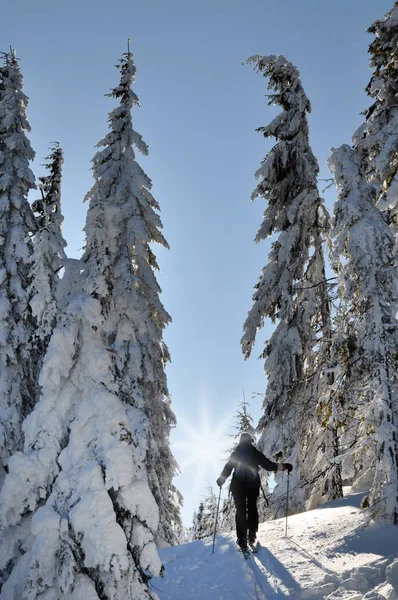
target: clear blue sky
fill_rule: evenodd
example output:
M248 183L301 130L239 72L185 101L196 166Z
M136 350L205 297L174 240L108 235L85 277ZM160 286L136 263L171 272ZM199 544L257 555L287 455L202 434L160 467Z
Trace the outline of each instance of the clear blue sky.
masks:
M251 304L252 289L267 258L269 243L252 243L265 206L259 201L251 205L250 194L255 186L254 173L270 146L254 129L268 122L276 110L265 105L266 81L241 61L253 54L285 54L299 69L313 109L310 119L311 144L321 166L321 177L330 177L326 165L330 147L350 142L351 134L361 122L360 111L370 103L363 90L369 79L367 48L372 38L365 29L389 10L394 0L301 0L129 0L3 0L0 24L1 51L16 47L25 79L25 91L30 98L28 116L32 129L30 140L38 156L33 168L37 177L51 141L58 140L65 151L63 190L64 230L70 256L78 256L84 240L82 232L87 206L81 203L92 183L90 165L95 145L107 131L107 114L113 105L104 95L119 79L114 65L125 50L130 36L138 70L135 90L142 104L133 114L134 125L150 146L150 156L138 160L153 181L153 192L161 206L165 235L171 246L171 252L157 252L161 266L162 301L174 319L166 334L173 361L168 369L169 387L179 424L172 437L174 452L183 469L176 483L186 498L182 517L188 525L208 482L213 484L222 464L222 446L231 446L226 434L244 390L249 400L252 392L263 392L266 385L262 361L256 360L271 329L260 332L254 357L245 362L240 352L241 328ZM257 419L260 413L260 400L251 400L252 415ZM327 193L329 205L333 202L333 191Z

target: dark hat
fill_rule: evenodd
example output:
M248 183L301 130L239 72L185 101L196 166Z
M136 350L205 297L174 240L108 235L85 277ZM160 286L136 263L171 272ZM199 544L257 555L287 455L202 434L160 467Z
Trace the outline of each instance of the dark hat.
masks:
M255 440L253 438L249 433L245 432L243 432L240 437L239 443L242 444L253 444Z

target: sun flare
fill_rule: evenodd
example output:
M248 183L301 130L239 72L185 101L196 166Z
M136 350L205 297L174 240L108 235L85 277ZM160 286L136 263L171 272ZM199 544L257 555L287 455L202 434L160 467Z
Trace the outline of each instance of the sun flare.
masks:
M194 473L194 487L192 491L196 494L198 490L205 491L206 485L215 488L215 480L221 471L229 455L231 448L234 444L231 435L233 419L233 413L225 415L222 420L211 415L206 404L203 404L201 416L194 424L181 416L178 419L178 438L173 445L173 451L179 464L182 475L189 471Z

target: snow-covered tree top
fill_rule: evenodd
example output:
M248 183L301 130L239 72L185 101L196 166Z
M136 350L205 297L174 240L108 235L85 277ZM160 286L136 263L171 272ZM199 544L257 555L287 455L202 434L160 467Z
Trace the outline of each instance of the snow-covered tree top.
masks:
M398 187L397 170L398 132L398 2L394 6L383 19L375 21L368 31L374 35L376 39L369 45L370 65L374 70L366 90L369 96L374 99L373 104L363 112L366 120L353 135L353 143L361 159L361 165L368 180L376 183L378 187L377 200L379 208L386 212L389 224L398 221L397 191Z
M398 84L398 68L397 57L398 35L398 3L395 2L394 7L387 13L383 19L375 21L368 29L368 32L375 35L375 39L368 49L371 55L370 64L375 70L374 74L367 88L369 95L381 101L391 100L397 102Z
M233 435L237 440L243 432L247 432L253 436L255 435L255 429L253 425L253 419L248 410L249 403L244 400L240 405L241 409L237 411L236 418L236 424L234 428L237 432Z
M282 139L288 140L297 134L302 125L302 113L311 112L311 107L310 102L303 89L298 69L282 55L271 55L267 56L255 55L246 60L247 63L252 64L269 79L268 85L268 89L275 90L276 93L270 95L269 105L281 105L285 112L279 115L267 126L257 129L267 137L273 136Z
M86 251L83 259L88 265L88 279L93 278L96 288L96 294L105 298L109 292L109 283L113 276L108 267L116 261L120 264L123 259L128 270L136 275L153 311L153 319L160 331L170 319L160 302L158 296L161 290L152 271L158 269L156 258L149 244L155 241L168 249L168 244L161 232L162 224L157 211L161 210L150 192L152 185L151 181L136 161L134 147L146 156L148 149L147 145L133 127L131 112L131 107L139 102L137 97L130 87L135 79L135 69L132 53L126 53L118 65L121 72L120 84L107 95L120 100L120 104L108 114L110 131L97 145L101 150L94 156L93 163L94 186L87 195L90 205L85 231L87 236ZM101 228L93 226L96 219L102 220ZM98 287L98 273L104 283Z
M106 96L119 100L119 106L109 113L109 123L112 131L103 138L96 146L99 147L110 145L118 141L122 141L126 144L124 151L133 145L145 156L148 154L148 146L142 139L141 135L134 131L132 124L131 110L134 105L139 105L139 99L131 87L135 80L136 68L133 61L133 54L129 52L123 55L116 67L120 70L121 76L119 85L112 89ZM152 186L150 180L146 177L145 179L149 188ZM94 164L93 169L94 171L97 159L94 156L93 162ZM159 209L159 207L156 202L156 208ZM129 137L125 137L129 133Z
M275 137L279 143L269 152L255 176L261 180L252 195L252 201L260 195L268 200L269 204L264 215L264 220L256 236L256 242L266 238L274 231L282 231L289 228L298 215L298 205L302 200L301 193L309 187L317 191L317 176L319 166L309 146L307 114L311 111L310 103L303 89L298 69L284 57L273 55L269 56L252 56L247 62L255 65L255 68L268 78L268 88L277 92L270 95L269 104L281 106L284 110L268 124L257 129L266 137ZM297 171L296 176L292 182L287 173Z
M116 65L119 69L121 73L121 77L120 84L111 90L111 92L106 96L120 99L120 103L126 106L130 111L134 104L139 105L139 101L137 96L130 87L135 82L136 68L133 61L133 54L129 52L122 56L120 62Z
M1 101L2 108L1 131L15 132L30 131L31 129L26 117L26 109L28 102L28 98L23 92L23 78L15 51L11 49L10 53L3 53L4 63L1 68ZM33 159L35 155L29 144L25 144L25 148L28 154L28 158Z
M31 231L35 231L37 226L26 197L29 191L35 188L35 179L28 163L34 159L35 154L25 133L30 131L30 126L26 117L26 109L28 102L28 98L23 92L23 78L15 52L11 49L11 53L3 53L4 62L0 69L0 147L2 151L0 155L0 192L4 191L9 194L9 198L16 208L19 209Z
M49 171L48 175L39 177L40 184L39 187L42 194L42 198L33 202L32 208L35 213L40 228L44 227L55 226L58 233L61 234L61 226L64 219L61 210L61 190L62 166L64 161L63 150L56 141L52 146L50 154L44 159L48 161L44 166Z

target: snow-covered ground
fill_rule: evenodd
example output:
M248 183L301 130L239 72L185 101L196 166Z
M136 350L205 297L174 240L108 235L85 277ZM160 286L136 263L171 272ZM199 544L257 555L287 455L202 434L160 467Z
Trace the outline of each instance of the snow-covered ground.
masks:
M152 579L152 587L161 600L274 600L288 598L308 600L326 598L330 600L386 600L398 600L398 528L387 524L373 524L365 526L366 516L359 506L362 495L357 494L326 504L319 509L288 517L288 536L285 538L285 519L261 523L258 536L262 546L258 554L246 561L237 549L234 534L217 534L214 556L211 538L161 550L160 554L165 567L165 577Z

